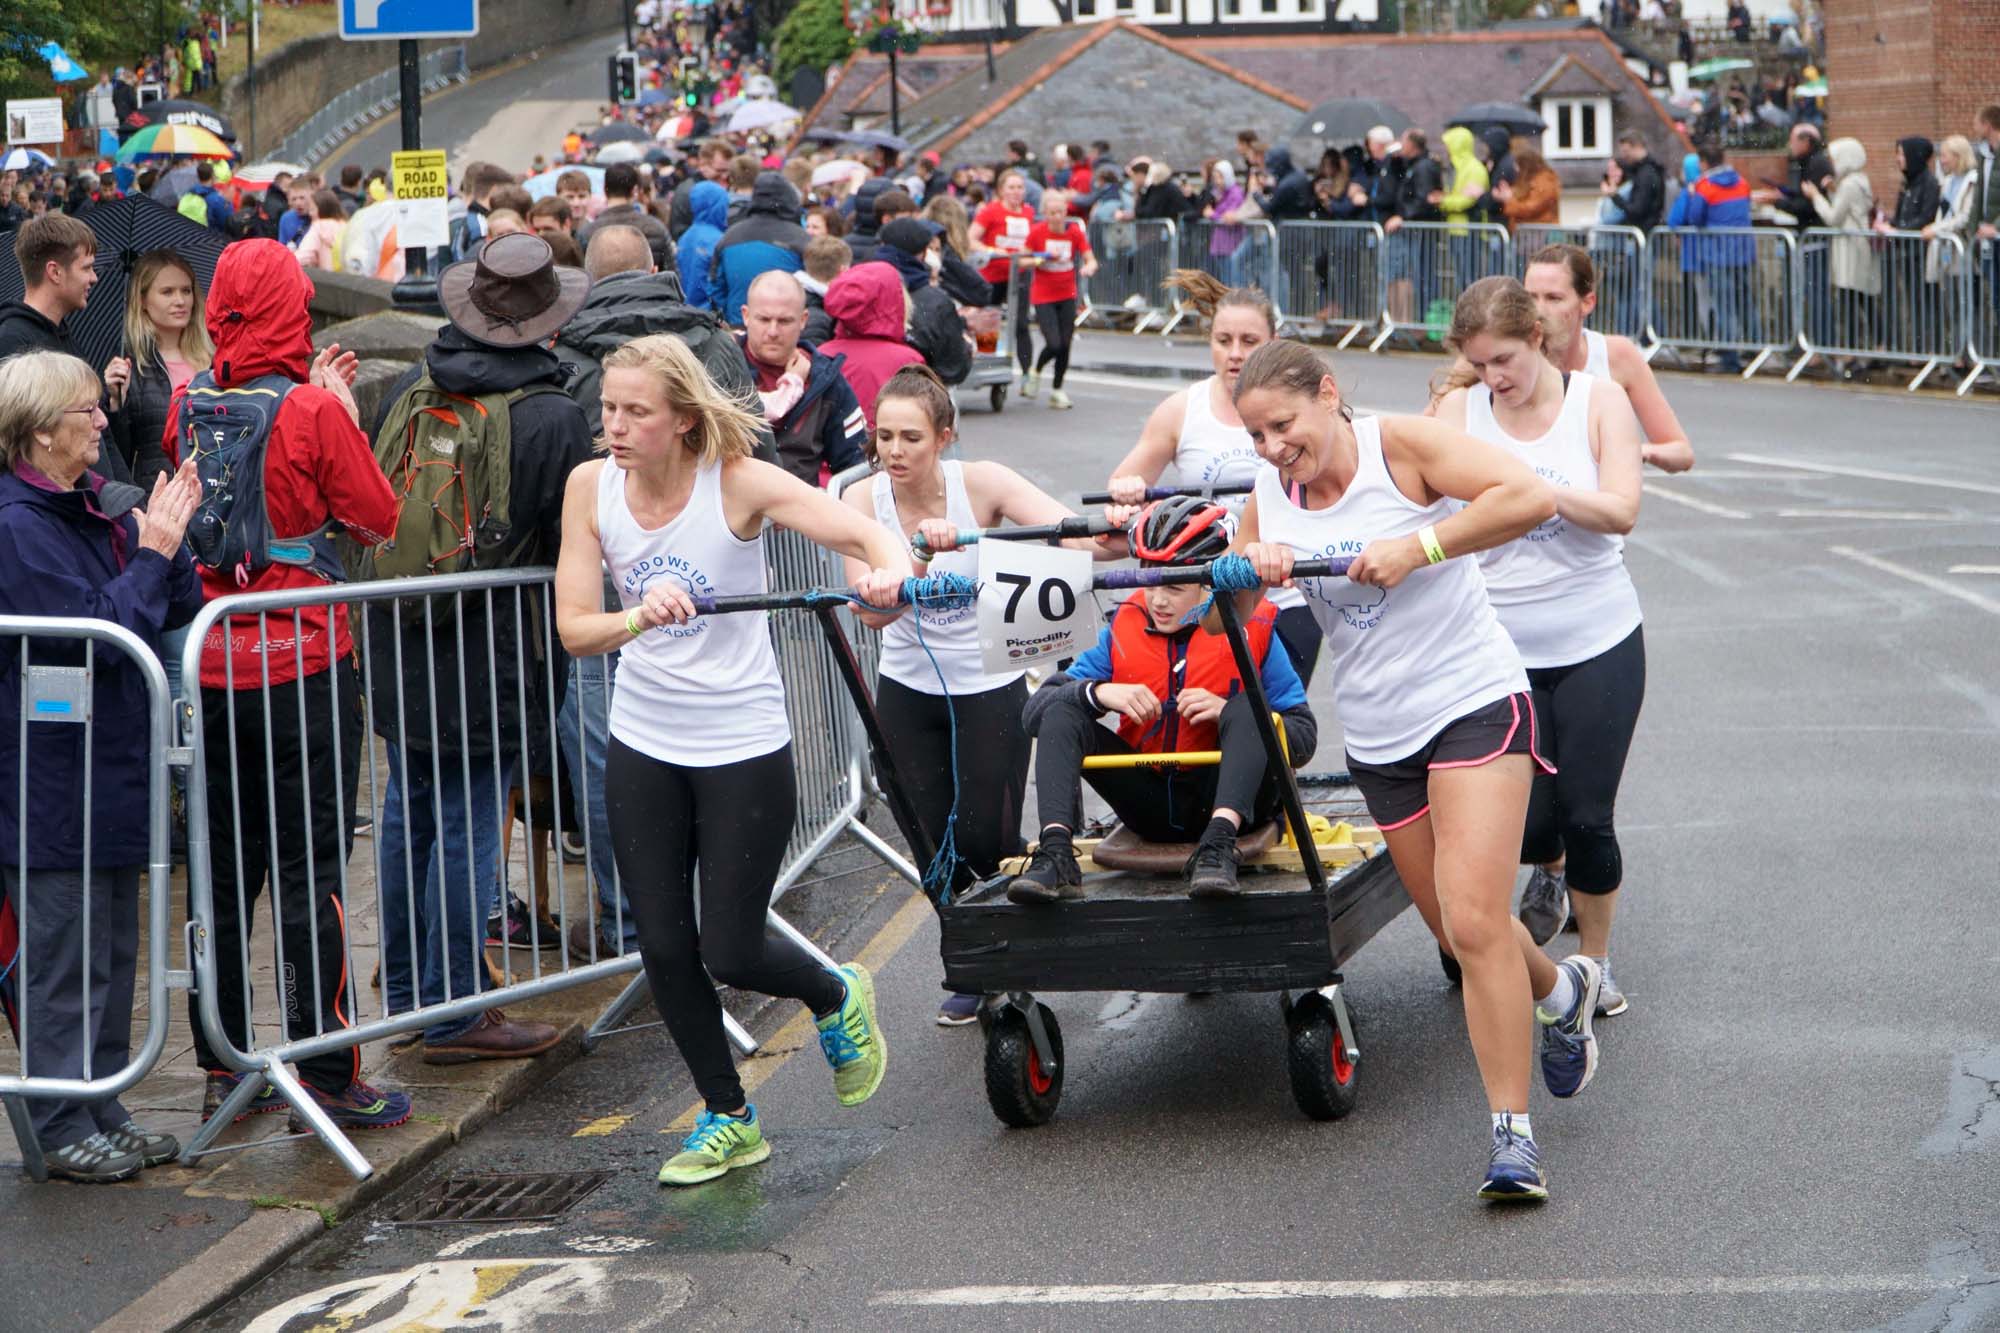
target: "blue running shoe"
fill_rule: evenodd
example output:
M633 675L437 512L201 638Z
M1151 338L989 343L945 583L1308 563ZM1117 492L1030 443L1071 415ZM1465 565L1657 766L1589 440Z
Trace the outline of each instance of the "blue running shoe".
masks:
M1599 1050L1591 1027L1602 984L1601 968L1591 959L1580 954L1570 956L1557 965L1569 974L1576 992L1576 1000L1566 1014L1552 1015L1537 1006L1536 1017L1541 1026L1541 1064L1545 1085L1553 1097L1570 1098L1579 1094L1592 1080L1599 1064Z
M1494 1127L1489 1169L1478 1195L1481 1199L1503 1202L1539 1202L1547 1199L1546 1179L1539 1160L1539 1153L1533 1139L1515 1131L1510 1117L1503 1117L1502 1122Z

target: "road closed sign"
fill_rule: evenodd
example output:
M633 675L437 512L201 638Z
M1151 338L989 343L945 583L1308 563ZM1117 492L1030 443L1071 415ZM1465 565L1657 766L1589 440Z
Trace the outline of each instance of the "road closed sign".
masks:
M432 248L447 245L451 239L447 211L448 171L446 154L441 150L413 150L392 152L391 183L396 203L398 242L404 248Z
M1093 643L1101 620L1092 591L1093 562L1090 552L989 539L979 543L977 625L983 666L990 672L1018 671L1038 662L1072 656Z

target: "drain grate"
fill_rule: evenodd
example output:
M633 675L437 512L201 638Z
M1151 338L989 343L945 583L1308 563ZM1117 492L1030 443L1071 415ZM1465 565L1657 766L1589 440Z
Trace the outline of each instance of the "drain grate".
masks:
M610 1179L609 1170L559 1173L499 1173L456 1176L432 1182L391 1220L395 1225L429 1225L510 1221L536 1221L554 1219Z

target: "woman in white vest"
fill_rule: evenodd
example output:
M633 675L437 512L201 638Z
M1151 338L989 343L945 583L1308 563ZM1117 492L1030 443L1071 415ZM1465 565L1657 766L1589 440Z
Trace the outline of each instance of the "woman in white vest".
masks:
M1266 463L1240 524L1238 546L1266 585L1299 587L1326 639L1349 768L1387 842L1399 875L1424 919L1460 962L1467 1025L1491 1112L1489 1165L1479 1196L1500 1201L1543 1199L1548 1193L1528 1113L1531 1008L1541 1024L1543 1080L1555 1097L1575 1096L1592 1079L1598 1060L1591 1024L1598 978L1596 965L1578 956L1553 964L1507 910L1534 770L1545 767L1527 677L1513 644L1495 616L1474 554L1521 537L1555 515L1551 488L1505 451L1424 417L1352 417L1325 362L1303 344L1279 340L1258 348L1242 366L1234 405ZM1291 579L1294 560L1352 557L1346 577Z
M1146 492L1171 466L1175 485L1186 487L1250 483L1263 465L1237 413L1232 396L1243 363L1257 347L1276 338L1277 314L1268 296L1258 288L1226 287L1219 279L1201 270L1181 269L1170 274L1165 288L1178 291L1208 325L1212 376L1170 395L1151 413L1136 444L1112 471L1107 488L1113 499L1106 516L1123 527L1143 506ZM1269 599L1279 612L1275 630L1303 684L1309 685L1319 653L1320 634L1303 597L1292 589L1272 589ZM1244 508L1244 497L1217 497L1236 515Z
M1583 954L1596 960L1603 974L1598 1013L1607 1017L1627 1008L1609 967L1609 935L1623 874L1613 820L1616 794L1644 695L1645 663L1640 605L1622 557L1623 538L1639 517L1642 469L1639 425L1625 392L1616 383L1582 371L1560 371L1544 356L1546 317L1527 288L1510 277L1476 281L1458 300L1448 339L1479 382L1455 389L1438 404L1437 418L1520 458L1556 489L1557 514L1521 539L1479 554L1490 600L1522 657L1557 772L1537 780L1523 839L1522 860L1535 868L1522 898L1521 919L1538 943L1550 942L1574 910Z
M1022 716L1028 695L1023 671L988 672L982 662L974 607L919 607L902 616L860 610L861 619L883 631L876 700L884 736L906 791L933 846L941 843L949 823L962 866L952 891L997 872L1000 861L1022 851L1021 822L1032 744ZM943 460L954 439L955 412L949 390L929 368L917 364L898 371L879 392L870 455L879 471L847 489L843 501L907 543L920 534L933 554L924 572L975 576L978 562L974 548L958 549L958 533L1008 523L1039 526L1073 516L1073 512L1000 462ZM976 1020L980 996L952 994L944 999L936 1020L943 1026L965 1026ZM1063 543L1111 559L1123 553L1123 540L1081 538ZM848 558L850 576L866 573L863 561Z
M765 912L794 821L795 781L784 692L765 612L698 616L693 598L768 592L761 530L768 519L866 563L853 592L871 605L893 605L911 568L903 544L822 492L749 455L760 421L713 383L681 339L657 334L630 342L604 360L604 460L579 465L568 481L556 585L558 632L571 655L621 654L611 707L605 794L619 878L629 899L653 998L706 1103L693 1132L659 1171L662 1184L695 1184L770 1156L754 1106L747 1102L726 1039L716 984L799 1000L811 1008L842 1105L865 1102L882 1080L887 1057L868 971L854 963L830 972L804 950L765 931ZM623 609L602 610L602 581L608 570ZM699 927L693 891L699 869Z

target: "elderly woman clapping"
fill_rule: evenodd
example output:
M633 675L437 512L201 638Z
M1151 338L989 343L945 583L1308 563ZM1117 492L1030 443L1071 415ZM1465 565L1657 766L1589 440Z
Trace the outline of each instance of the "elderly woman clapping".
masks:
M22 929L18 956L13 961L13 1018L26 1029L25 1071L29 1076L105 1079L128 1062L137 955L139 876L148 859L149 692L140 668L118 649L97 650L90 659L88 727L75 720L22 720L22 667L82 667L85 645L74 639L43 637L8 641L0 655L0 733L11 740L0 753L0 884ZM106 426L98 377L83 360L39 350L0 360L0 614L94 618L121 624L157 653L162 632L188 623L202 606L199 582L182 537L201 495L192 463L156 478L151 495L94 473ZM27 1103L51 1174L91 1182L120 1180L177 1155L175 1139L139 1128L115 1097L92 1101L33 1099Z

